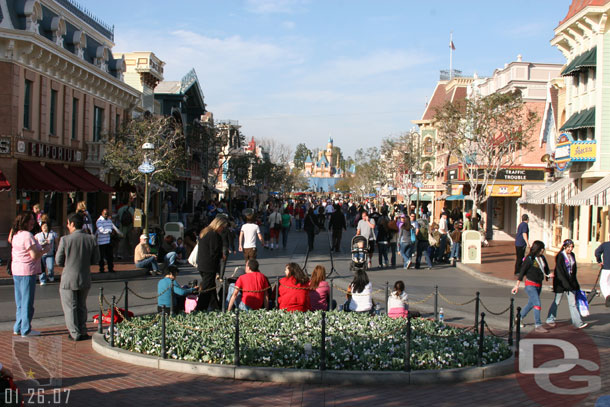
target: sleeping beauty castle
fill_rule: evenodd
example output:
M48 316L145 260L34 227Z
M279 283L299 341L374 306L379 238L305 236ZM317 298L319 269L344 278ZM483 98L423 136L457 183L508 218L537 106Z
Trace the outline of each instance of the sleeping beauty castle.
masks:
M316 192L331 192L335 191L334 185L338 179L352 175L355 171L353 164L346 172L342 168L342 164L340 155L336 154L333 149L333 139L330 137L325 150L320 150L314 160L309 154L307 157L304 165L305 177L308 178L310 189Z

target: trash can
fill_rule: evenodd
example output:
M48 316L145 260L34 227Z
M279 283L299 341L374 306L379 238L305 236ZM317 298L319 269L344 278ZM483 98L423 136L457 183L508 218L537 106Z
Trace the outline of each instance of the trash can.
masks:
M180 238L184 239L184 225L180 222L169 222L164 225L164 231L166 236L170 235L174 236L175 239Z
M481 236L480 232L473 230L463 231L462 240L462 263L467 264L481 264Z

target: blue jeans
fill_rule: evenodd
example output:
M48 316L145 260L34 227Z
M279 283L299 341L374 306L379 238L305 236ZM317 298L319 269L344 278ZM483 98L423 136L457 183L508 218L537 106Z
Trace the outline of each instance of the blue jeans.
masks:
M406 268L408 264L411 260L415 247L415 244L407 243L400 243L400 252L403 259L403 267Z
M436 252L436 258L438 262L444 261L448 237L447 234L441 234L440 236L439 247L437 251Z
M390 259L390 263L392 267L395 267L396 266L397 242L390 242L389 245Z
M557 313L557 309L562 299L564 293L565 293L568 300L569 309L571 317L572 323L575 327L580 327L583 323L579 312L577 308L576 302L575 293L571 291L567 291L562 293L555 293L555 297L549 309L547 318L546 323L554 323L556 318Z
M450 257L456 259L457 261L460 257L461 247L461 243L459 242L454 242L451 247Z
M13 332L20 333L24 335L28 334L31 330L31 323L34 312L34 306L35 290L37 277L36 275L28 276L14 276L13 274L15 299L16 307L16 321L13 328Z
M525 290L528 296L528 302L526 306L522 309L521 314L521 319L522 321L532 308L534 309L534 313L535 325L538 326L542 325L540 315L541 308L540 297L541 287L537 287L529 285L525 285Z
M164 261L168 267L169 266L174 265L177 257L177 253L173 251L168 253L164 256Z
M425 240L419 240L421 241L417 241L416 262L415 268L420 268L420 264L422 253L425 255L425 259L427 264L429 268L432 268L432 264L430 256L428 251L429 247L429 241Z
M135 264L137 268L142 268L154 271L158 271L158 264L155 257L148 257L139 262Z
M46 283L48 277L49 278L54 278L54 255L52 254L42 255L43 266L44 264L43 271L40 275L39 280L40 278L40 282Z

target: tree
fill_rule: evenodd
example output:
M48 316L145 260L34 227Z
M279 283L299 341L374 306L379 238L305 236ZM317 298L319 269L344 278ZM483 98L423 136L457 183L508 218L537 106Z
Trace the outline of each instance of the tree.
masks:
M311 156L311 152L306 146L304 143L299 143L296 148L293 160L295 168L302 169L304 169L304 165L306 160L308 156Z
M264 138L256 142L269 154L270 160L273 163L279 164L288 165L292 156L292 152L291 147L280 142L274 139Z
M121 180L137 187L143 187L144 175L137 169L146 159L156 168L150 175L150 179L154 179L158 182L172 182L178 175L179 170L184 169L186 161L185 140L181 124L176 122L173 117L155 117L148 115L131 121L115 137L106 140L106 150L103 160L104 164L115 172ZM146 143L154 144L154 150L146 155L141 146Z
M488 199L488 187L494 186L499 169L513 165L517 157L516 152L532 150L529 143L539 119L537 113L528 109L519 91L506 93L494 93L486 97L470 99L453 103L449 102L436 111L435 120L438 131L437 140L442 150L448 151L462 167L465 173L473 199L473 213L476 213L477 208Z
M407 132L394 137L383 138L380 150L381 155L383 159L380 162L381 172L386 175L386 182L395 187L400 187L405 190L407 196L408 206L411 202L411 195L416 191L415 182L415 174L420 169L421 159L419 151L419 141L416 133L412 132Z
M383 179L383 175L380 169L380 158L379 150L375 147L371 147L366 150L360 149L356 150L354 158L356 166L356 172L354 178L354 185L362 192L367 194L375 190L376 185L380 185Z
M211 188L215 186L217 180L223 164L220 159L220 155L228 139L227 135L219 131L212 123L204 122L197 119L187 128L187 144L193 152L193 160L198 162L202 178L206 187Z

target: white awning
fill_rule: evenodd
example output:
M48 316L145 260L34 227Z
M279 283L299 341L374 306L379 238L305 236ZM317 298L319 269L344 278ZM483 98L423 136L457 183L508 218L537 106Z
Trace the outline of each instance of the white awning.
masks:
M574 178L566 177L557 181L546 188L534 194L533 196L519 199L516 203L523 204L536 204L540 205L549 204L565 204L567 200L576 194L577 190Z
M582 191L566 201L566 204L570 206L578 206L582 205L589 206L606 206L610 205L610 175L608 175Z

